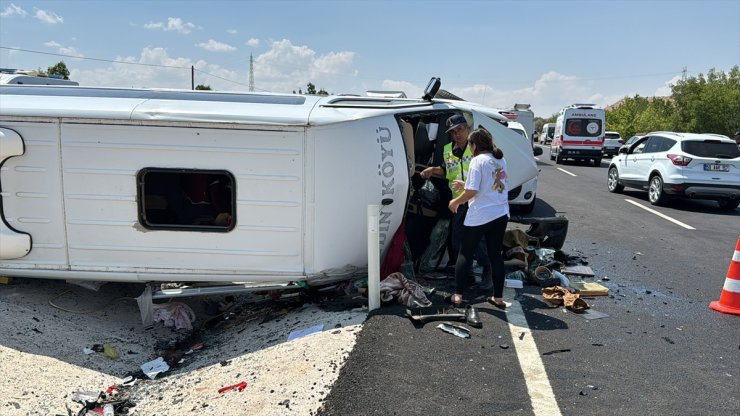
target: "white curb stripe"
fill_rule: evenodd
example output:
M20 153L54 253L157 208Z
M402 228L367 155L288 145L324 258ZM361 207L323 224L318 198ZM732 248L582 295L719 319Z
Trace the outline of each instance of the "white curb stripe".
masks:
M684 228L691 230L695 230L695 228L691 226L679 221L659 212L629 199L624 199L628 202L643 209L678 225Z
M565 173L574 177L578 176L577 175L570 172L566 170L561 168L558 168L556 169Z
M533 410L535 416L557 416L561 414L546 372L532 334L525 317L520 302L513 300L506 310L506 316L520 366L524 375ZM514 295L513 289L506 292Z

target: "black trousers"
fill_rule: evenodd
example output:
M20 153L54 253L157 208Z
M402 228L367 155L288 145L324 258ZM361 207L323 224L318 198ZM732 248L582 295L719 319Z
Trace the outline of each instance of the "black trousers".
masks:
M471 266L475 250L482 238L485 238L487 253L491 263L493 284L492 293L494 297L502 297L504 285L505 275L504 262L502 252L502 244L508 221L508 216L504 215L485 224L471 227L467 226L463 226L462 238L460 250L458 255L455 269L456 287L456 293L463 295L467 280L467 273Z

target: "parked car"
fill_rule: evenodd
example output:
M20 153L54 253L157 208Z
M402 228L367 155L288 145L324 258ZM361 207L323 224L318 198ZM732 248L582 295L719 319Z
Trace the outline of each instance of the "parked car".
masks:
M638 140L645 136L644 134L639 134L641 135L635 135L629 138L620 148L628 148Z
M716 200L722 209L733 210L740 204L740 150L734 141L725 136L713 134L679 133L673 132L653 132L636 140L628 147L622 147L617 156L612 159L608 172L607 188L610 192L619 193L626 187L647 190L650 203L654 205L662 205L669 197L677 197Z
M618 132L610 131L605 132L605 137L604 144L602 149L602 153L604 157L612 157L618 154L619 150L624 143L624 141L621 136Z

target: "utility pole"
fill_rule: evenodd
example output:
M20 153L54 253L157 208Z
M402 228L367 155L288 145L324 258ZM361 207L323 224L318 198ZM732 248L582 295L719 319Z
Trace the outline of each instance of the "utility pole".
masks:
M687 68L688 67L684 66L682 72L682 81L686 81L687 79Z
M191 66L191 90L195 90L194 81L194 66Z
M251 53L250 54L250 60L249 79L249 91L254 91L254 74L253 61L253 57Z

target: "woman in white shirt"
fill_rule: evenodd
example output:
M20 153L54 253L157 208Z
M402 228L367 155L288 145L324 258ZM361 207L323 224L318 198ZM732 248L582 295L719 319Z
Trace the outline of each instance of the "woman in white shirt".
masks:
M469 166L469 173L464 184L464 192L449 202L449 208L454 214L460 205L469 201L469 208L464 222L463 235L455 270L456 292L451 299L454 304L461 303L466 283L467 273L471 265L475 249L481 238L485 238L488 255L491 261L493 284L492 293L487 294L487 302L502 309L506 307L503 297L504 279L504 263L502 253L502 243L509 217L507 167L502 151L493 144L492 135L485 129L479 128L470 133L468 141L474 156Z

